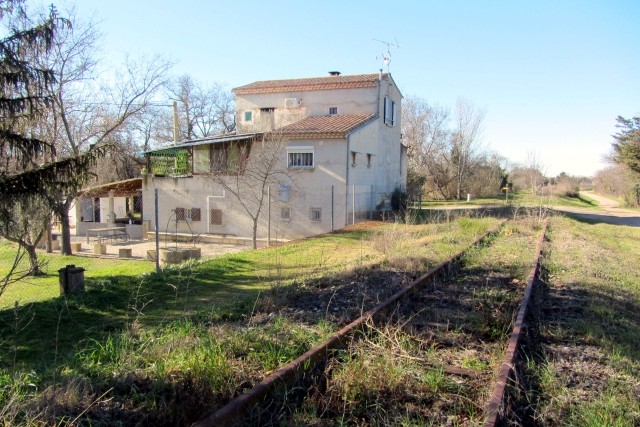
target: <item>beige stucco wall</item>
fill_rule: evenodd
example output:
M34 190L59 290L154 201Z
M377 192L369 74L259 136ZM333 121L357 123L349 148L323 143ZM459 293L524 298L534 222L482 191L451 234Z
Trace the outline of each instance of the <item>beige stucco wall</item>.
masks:
M238 132L243 133L264 130L271 126L280 127L307 117L328 115L329 107L338 107L338 114L380 114L378 119L351 133L347 139L333 140L288 140L280 155L283 172L279 177L279 183L271 185L270 203L264 205L259 221L258 238L265 238L270 230L272 238L293 239L339 229L356 220L366 217L376 208L387 207L393 189L406 185L406 153L401 144L401 94L391 79L382 81L379 87L355 89L236 96ZM206 233L231 234L244 237L252 236L252 222L235 196L224 191L219 183L203 175L195 175L190 178L174 178L146 176L143 182L144 217L150 220L153 229L154 188L159 189L159 231L201 234ZM286 147L302 147L313 148L315 167L311 169L288 169ZM175 216L172 212L176 207L201 209L201 221L175 223ZM385 94L396 102L396 126L385 125L383 115ZM223 225L209 225L209 209L223 210ZM299 107L290 109L283 107L286 98L300 99ZM275 108L267 120L262 120L259 108ZM287 200L281 200L279 189L282 184L289 187ZM253 110L253 121L247 124L242 121L246 110ZM320 210L320 221L312 221L310 213L311 208ZM281 219L282 207L289 211L289 219ZM353 166L351 151L356 152L356 162ZM371 166L367 161L367 154L371 154Z
M378 88L359 88L353 89L314 91L286 92L274 94L240 95L236 97L236 104L237 114L236 121L239 134L243 133L272 130L267 125L270 121L263 123L260 108L274 108L272 125L276 128L282 127L310 116L324 116L329 115L329 107L338 107L338 115L365 114L375 114L378 95ZM285 108L285 99L296 98L300 105L296 108ZM243 120L245 111L252 111L254 119L251 123Z

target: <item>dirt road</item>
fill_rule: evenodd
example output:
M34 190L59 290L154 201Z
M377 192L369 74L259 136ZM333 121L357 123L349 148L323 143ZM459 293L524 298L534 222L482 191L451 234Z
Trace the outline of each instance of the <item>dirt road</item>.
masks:
M596 201L599 203L599 210L593 210L558 206L554 207L555 210L562 211L572 215L572 216L592 222L600 222L621 225L640 227L640 211L620 208L618 202L590 192L581 192L581 195Z

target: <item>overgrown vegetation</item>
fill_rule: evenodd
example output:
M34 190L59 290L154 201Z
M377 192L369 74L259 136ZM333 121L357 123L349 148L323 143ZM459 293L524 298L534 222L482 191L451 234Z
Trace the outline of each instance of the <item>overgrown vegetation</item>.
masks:
M551 224L550 242L547 246L544 266L548 275L548 293L544 305L542 334L544 356L531 366L530 374L539 379L539 403L534 420L541 425L626 426L640 425L640 401L637 394L640 389L640 342L637 338L640 334L640 272L634 267L640 262L639 247L640 232L637 228L584 222L556 217Z
M465 258L460 272L428 286L394 311L392 320L385 318L369 326L368 332L326 368L329 380L310 389L309 395L298 408L292 408L290 418L273 422L282 425L477 425L483 422L484 404L494 385L494 377L504 353L504 344L510 333L532 260L536 240L541 229L538 217L528 217L504 225L501 233L485 245L470 251ZM279 414L286 412L286 408L275 412Z
M0 314L0 343L9 350L0 355L2 385L0 411L4 423L76 423L109 424L114 422L176 425L195 421L207 411L218 407L274 369L294 358L335 329L337 316L349 310L329 311L342 299L334 294L310 322L299 322L286 311L278 313L284 303L305 294L314 283L327 283L354 290L363 268L371 269L377 265L400 278L419 267L427 268L464 247L480 233L496 223L496 219L484 218L423 225L391 224L372 230L364 229L323 236L273 248L231 255L208 261L187 263L160 273L146 273L139 276L105 271L103 276L86 275L87 293L69 298L54 297L57 283L53 274L23 287L22 293L6 294L0 301L4 307ZM375 243L385 228L401 235L402 243L391 253ZM39 302L26 303L30 292L35 292L48 287L51 298L31 298ZM49 268L56 262L68 263L71 257L51 258ZM25 298L16 306L6 299L11 296ZM315 301L321 291L317 290L308 297ZM421 248L408 259L412 246ZM352 295L358 309L358 293ZM73 262L82 265L80 258L73 257ZM87 273L98 265L87 265Z

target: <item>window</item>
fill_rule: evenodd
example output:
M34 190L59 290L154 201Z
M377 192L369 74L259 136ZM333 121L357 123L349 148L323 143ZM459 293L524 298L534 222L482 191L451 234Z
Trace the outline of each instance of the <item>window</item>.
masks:
M389 97L390 96L385 96L384 99L384 123L388 125L390 125L392 121L392 116L391 118L392 112L392 108L391 101Z
M330 107L329 110L329 115L337 115L338 113L338 108L336 107Z
M201 212L200 208L193 208L189 209L183 208L175 208L175 215L177 221L201 221Z
M193 148L193 173L209 173L211 166L210 151L210 147L206 145L201 145Z
M290 220L291 215L291 211L290 207L286 206L287 207L281 207L280 212L280 216L281 220Z
M372 154L368 153L367 154L367 167L370 168L371 166Z
M210 224L213 225L222 225L222 210L220 209L210 209Z
M287 147L288 165L289 168L314 168L314 147Z
M242 167L248 158L249 148L249 144L242 142L232 142L224 144L213 144L211 147L211 172L218 173L235 173L242 172Z
M289 185L280 185L279 189L278 190L278 197L279 201L287 202L289 201L290 187Z
M353 151L351 151L352 165L352 167L355 167L356 165L356 159L357 153Z
M186 219L186 215L185 208L175 208L176 221L183 221Z
M310 220L313 221L321 221L321 208L310 208Z
M199 208L192 208L190 211L190 219L195 222L197 221L201 221L201 209Z
M253 112L251 111L245 111L244 114L244 121L247 122L251 122L253 118Z

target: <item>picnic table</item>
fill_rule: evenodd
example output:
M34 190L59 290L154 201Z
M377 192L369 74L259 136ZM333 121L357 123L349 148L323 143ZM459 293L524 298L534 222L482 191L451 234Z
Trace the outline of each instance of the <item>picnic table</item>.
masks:
M97 241L101 243L105 240L116 240L120 239L124 242L128 241L129 237L126 231L126 227L106 227L100 228L87 229L86 232L87 243L89 243L90 234L97 236Z

